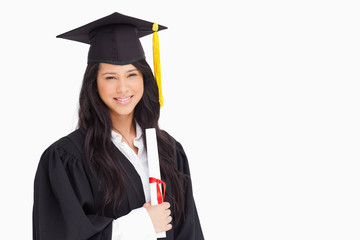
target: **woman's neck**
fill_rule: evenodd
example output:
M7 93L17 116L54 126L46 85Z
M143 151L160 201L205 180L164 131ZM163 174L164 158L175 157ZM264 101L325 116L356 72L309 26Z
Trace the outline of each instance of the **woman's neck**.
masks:
M112 115L112 120L113 128L116 132L122 135L122 142L126 142L133 151L137 154L138 154L138 149L134 144L134 139L136 136L136 131L135 124L133 120L133 115L129 116L119 116L113 117Z
M114 129L119 132L122 136L126 138L131 139L135 138L136 134L136 130L134 121L133 120L133 114L132 114L128 116L111 116L112 120L112 124Z

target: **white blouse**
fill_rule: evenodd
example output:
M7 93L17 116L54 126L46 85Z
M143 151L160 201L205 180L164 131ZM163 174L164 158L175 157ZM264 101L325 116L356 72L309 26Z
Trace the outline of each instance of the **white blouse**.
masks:
M129 214L113 220L112 236L112 240L156 240L156 234L150 216L145 208L141 207L142 208L133 209ZM135 153L126 142L122 142L122 136L112 130L112 140L114 144L127 158L133 165L140 177L142 182L146 202L150 202L149 178L147 154L144 144L144 140L141 127L136 122L136 136L134 140L134 146L138 148L138 154Z

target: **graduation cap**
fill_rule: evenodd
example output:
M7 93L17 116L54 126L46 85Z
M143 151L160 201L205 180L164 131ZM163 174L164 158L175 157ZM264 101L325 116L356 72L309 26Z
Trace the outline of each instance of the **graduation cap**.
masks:
M62 38L80 42L90 44L90 48L88 54L88 63L94 63L99 62L120 65L130 64L145 58L145 54L140 41L139 38L153 33L153 49L154 71L159 90L159 101L161 106L163 106L163 101L161 85L161 72L160 65L159 44L158 31L167 29L167 27L143 20L128 16L115 12L115 13L89 23L85 25L57 36L57 38Z

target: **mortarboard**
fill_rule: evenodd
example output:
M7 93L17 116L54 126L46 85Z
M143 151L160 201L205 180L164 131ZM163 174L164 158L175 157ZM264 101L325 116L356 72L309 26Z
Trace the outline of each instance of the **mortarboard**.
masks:
M159 101L161 106L163 105L163 101L161 85L161 80L159 46L159 41L157 31L167 29L167 27L143 20L128 16L115 12L115 13L89 23L85 25L62 34L58 35L57 38L62 38L90 44L88 55L88 63L100 62L121 65L130 64L145 58L144 51L140 42L139 38L153 33L153 48L154 72L159 90Z

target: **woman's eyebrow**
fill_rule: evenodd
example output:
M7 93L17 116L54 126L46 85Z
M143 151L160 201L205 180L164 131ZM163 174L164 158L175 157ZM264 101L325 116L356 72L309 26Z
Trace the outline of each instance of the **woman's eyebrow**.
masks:
M118 73L114 72L107 72L103 73L100 75L112 74L110 75L115 75ZM131 69L125 72L127 73L131 72L138 71L136 68L135 69Z
M111 74L114 75L117 73L113 72L106 72L101 75Z

